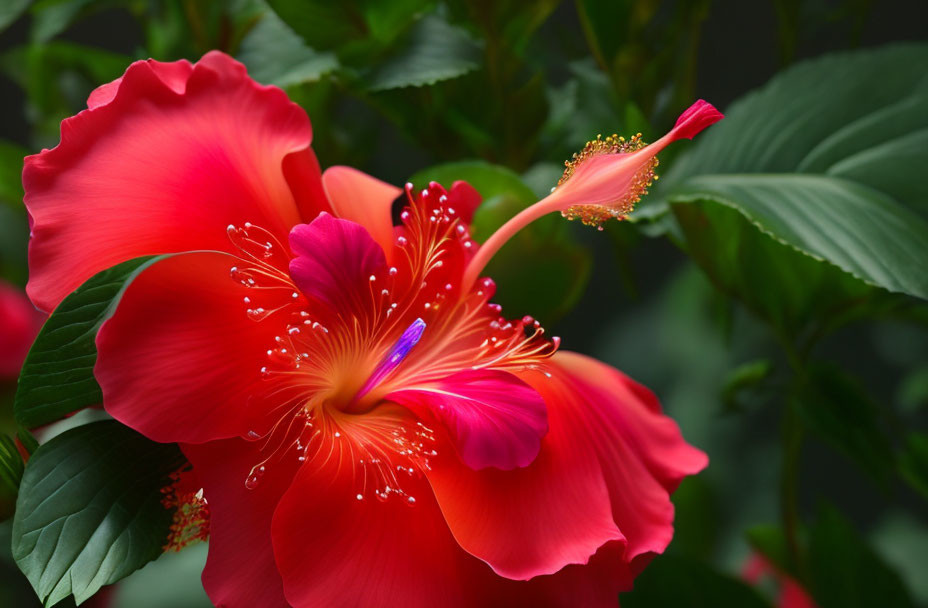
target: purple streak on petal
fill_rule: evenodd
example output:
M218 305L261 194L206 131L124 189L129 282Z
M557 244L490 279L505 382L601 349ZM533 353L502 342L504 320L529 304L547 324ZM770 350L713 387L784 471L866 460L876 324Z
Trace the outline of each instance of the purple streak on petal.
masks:
M389 374L397 367L419 341L426 327L426 323L421 318L417 318L403 333L390 351L378 365L354 400L359 399L375 387Z

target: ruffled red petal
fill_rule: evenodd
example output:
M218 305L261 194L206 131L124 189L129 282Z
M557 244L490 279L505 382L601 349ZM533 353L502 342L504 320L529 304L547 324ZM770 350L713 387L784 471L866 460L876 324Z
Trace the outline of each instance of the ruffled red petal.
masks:
M628 588L638 565L624 563L624 544L617 541L603 547L583 565L569 566L552 575L536 577L529 581L516 581L498 576L488 565L463 551L452 536L426 481L414 477L403 481L405 491L416 499L411 506L406 498L393 496L382 502L365 495L360 501L355 496L359 479L338 446L321 450L330 456L321 463L307 461L280 502L272 523L273 546L288 602L296 608L311 607L393 606L407 608L442 606L454 607L520 608L615 607L619 590Z
M428 476L450 528L463 548L491 565L499 574L517 580L558 571L566 565L585 563L600 547L611 541L624 541L623 562L628 564L644 554L664 551L672 536L673 507L668 496L684 475L694 473L706 465L705 455L684 442L674 421L662 415L652 395L613 368L592 359L570 353L559 353L550 361L550 379L537 372L526 372L521 376L542 395L547 406L550 430L543 440L538 459L526 468L513 471L473 471L457 460L445 458L437 460Z
M277 88L260 86L248 77L243 66L222 53L212 52L195 65L146 61L133 63L122 78L95 91L88 102L91 108L62 123L60 145L26 158L23 179L26 203L32 222L29 295L40 308L50 312L64 296L100 270L140 255L203 249L231 250L225 230L229 224L255 223L284 241L291 227L327 207L325 201L304 201L293 197L319 196L321 186L301 182L319 182L318 166L309 147L312 134L308 117Z

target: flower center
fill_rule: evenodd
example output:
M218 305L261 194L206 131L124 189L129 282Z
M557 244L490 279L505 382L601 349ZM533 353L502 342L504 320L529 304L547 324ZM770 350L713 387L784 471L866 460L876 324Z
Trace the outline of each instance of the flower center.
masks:
M367 395L398 367L421 338L427 324L421 318L417 318L405 331L371 374L361 389L355 396L346 411L351 412L363 411L374 405L370 403L365 404L363 398Z

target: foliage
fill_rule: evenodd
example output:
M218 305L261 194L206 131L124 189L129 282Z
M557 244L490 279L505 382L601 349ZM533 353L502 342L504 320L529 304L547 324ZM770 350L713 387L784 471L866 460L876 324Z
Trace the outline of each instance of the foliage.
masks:
M656 389L688 438L709 453L712 465L701 477L685 481L676 495L676 537L667 554L656 558L622 598L622 606L771 606L775 596L738 580L739 568L754 551L810 591L819 607L926 604L928 596L915 568L901 568L880 532L886 521L902 521L903 532L925 539L928 492L928 375L928 184L922 175L928 159L928 44L914 41L848 51L864 34L868 2L848 2L828 14L817 2L774 1L767 7L782 66L775 75L749 64L752 82L734 76L738 101L719 104L727 118L688 145L676 145L661 156L661 178L629 221L596 234L552 216L538 221L507 244L488 268L507 316L535 315L550 330L570 336L573 350L593 351ZM283 87L313 118L315 149L323 165L351 164L394 183L468 180L485 198L475 217L474 237L483 240L510 217L543 196L561 175L562 161L596 134L642 132L650 142L668 129L679 112L704 90L703 80L732 62L704 51L727 43L730 54L745 52L732 29L724 7L709 0L541 0L411 0L332 3L319 0L13 0L0 6L0 71L15 94L0 142L0 277L24 285L28 228L20 180L23 155L57 144L60 120L81 110L92 88L118 77L133 59L193 60L214 47L238 57L258 81ZM171 515L158 501L168 476L185 462L176 446L155 444L111 420L87 423L83 413L103 400L93 373L96 332L135 275L158 258L139 258L97 274L65 299L47 321L28 356L16 386L1 385L0 442L0 517L12 517L12 555L0 555L0 591L6 596L14 559L44 604L80 602L160 556ZM178 605L154 572L172 573L169 558L127 579L121 605ZM797 56L810 55L809 38L832 26L829 53L790 65ZM182 559L184 572L196 570L204 557L195 550Z

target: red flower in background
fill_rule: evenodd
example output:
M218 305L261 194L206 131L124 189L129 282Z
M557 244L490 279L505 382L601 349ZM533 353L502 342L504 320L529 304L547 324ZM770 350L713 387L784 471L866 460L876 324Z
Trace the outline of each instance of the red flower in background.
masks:
M742 579L753 585L759 585L764 578L770 577L776 585L777 591L777 608L818 608L806 591L792 578L782 572L759 554L752 554L746 563L742 571Z
M26 355L45 319L45 315L37 311L21 289L0 280L0 380L14 379L18 376Z
M590 144L552 195L516 218L480 248L469 236L469 223L480 196L466 183L407 192L401 226L391 224L391 205L403 191L347 167L332 167L322 174L310 146L311 130L306 114L278 89L251 82L241 65L217 52L196 63L136 62L121 79L93 92L86 111L62 123L60 146L28 158L23 178L32 225L29 294L42 309L50 310L85 279L114 264L149 253L185 252L154 264L131 283L113 316L99 331L96 373L109 414L156 441L179 443L202 481L210 513L210 552L202 580L213 602L222 606L612 605L651 556L664 550L673 535L670 495L682 478L705 467L706 455L686 444L651 392L612 368L585 356L561 351L533 318L508 321L492 303L493 281L477 278L488 258L513 232L539 214L557 209L590 222L625 213L651 180L655 152L674 139L690 136L722 116L702 101L683 116L671 134L651 146L612 139Z

